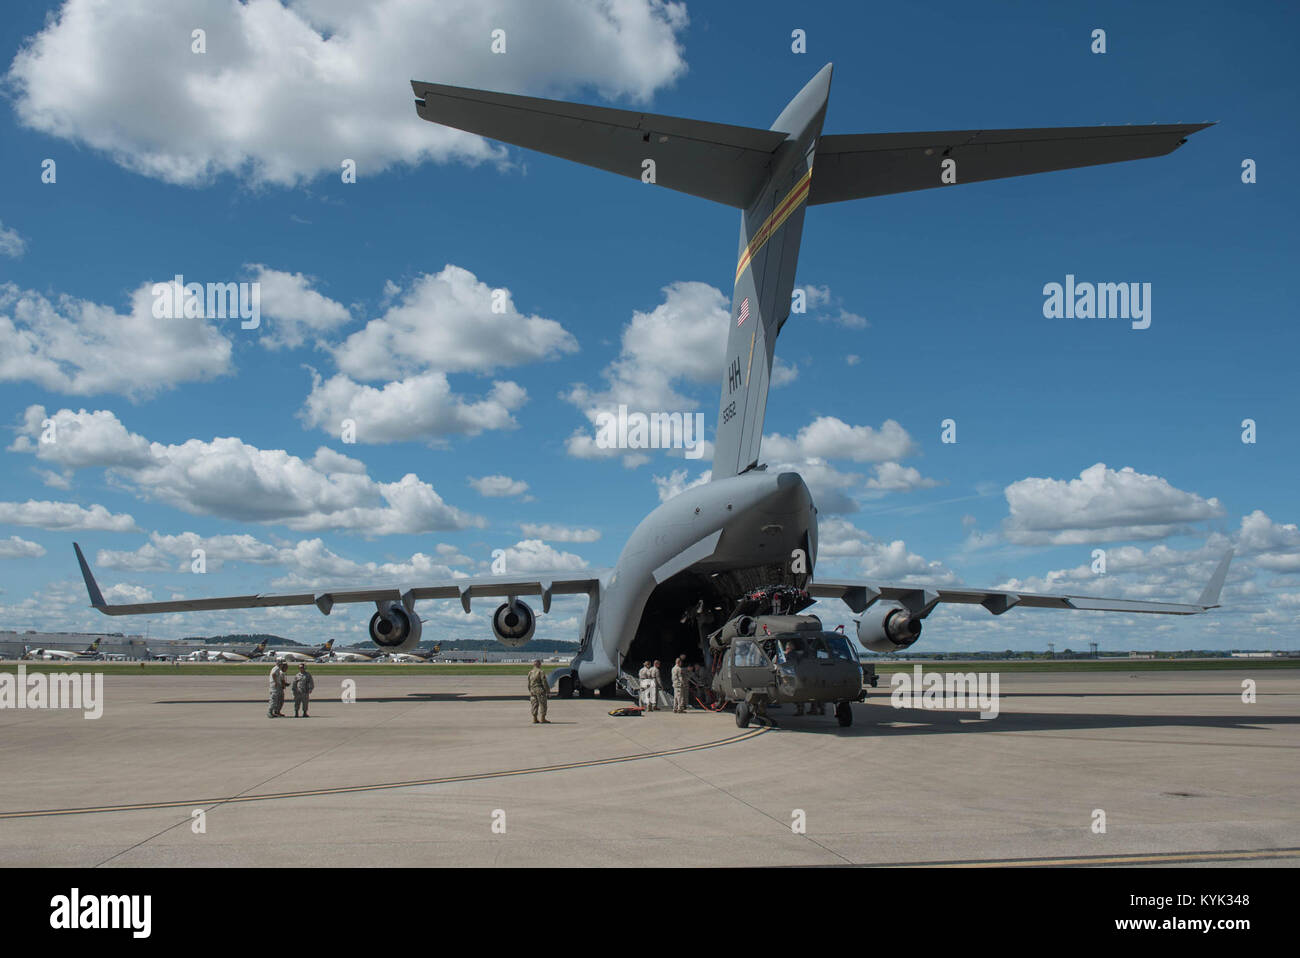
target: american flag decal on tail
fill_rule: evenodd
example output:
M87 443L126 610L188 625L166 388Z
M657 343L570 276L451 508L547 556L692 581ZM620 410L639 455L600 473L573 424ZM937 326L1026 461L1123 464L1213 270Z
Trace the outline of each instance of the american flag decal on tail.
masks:
M737 320L737 327L742 326L749 316L749 299L746 297L741 304Z

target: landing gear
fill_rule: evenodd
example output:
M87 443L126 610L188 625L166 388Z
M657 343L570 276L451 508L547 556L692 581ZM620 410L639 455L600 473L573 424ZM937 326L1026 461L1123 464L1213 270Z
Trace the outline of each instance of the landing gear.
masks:
M572 676L566 675L560 678L557 684L557 697L564 699L569 699L573 697L574 691L574 680Z
M838 723L842 727L847 727L851 725L853 720L853 715L851 705L846 701L840 703L836 706L835 713Z
M600 697L607 699L612 699L618 696L617 682L611 682L600 688Z
M579 698L589 698L593 697L595 693L594 690L580 685L578 689Z
M751 718L751 709L747 702L737 702L735 709L735 720L738 727L745 728L749 726Z

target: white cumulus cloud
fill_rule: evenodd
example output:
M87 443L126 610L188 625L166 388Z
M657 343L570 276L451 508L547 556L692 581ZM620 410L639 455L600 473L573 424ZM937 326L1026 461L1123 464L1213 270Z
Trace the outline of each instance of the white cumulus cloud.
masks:
M422 121L416 116L409 80L417 79L490 89L561 95L590 87L607 97L642 100L686 71L679 35L688 23L684 5L663 0L381 0L360 4L321 0L230 2L226 0L117 0L67 0L20 49L6 74L19 121L31 129L104 152L127 169L172 183L195 184L229 173L254 183L293 185L323 174L339 175L343 159L355 160L360 178L399 164L500 159L505 152L475 136ZM505 30L506 54L491 52L491 32ZM193 30L204 29L205 53L193 53Z
M1009 542L1024 544L1076 545L1116 541L1164 538L1187 530L1189 523L1220 517L1224 512L1219 500L1180 490L1161 477L1139 473L1129 466L1116 471L1098 463L1082 471L1078 479L1025 478L1009 485L1004 492L1011 511L1002 528Z
M447 504L430 485L411 473L391 483L376 482L352 459L324 448L308 461L281 449L260 449L234 437L218 437L208 441L193 439L177 444L153 443L127 430L111 411L76 412L66 409L48 415L42 406L30 407L11 450L30 453L42 461L67 468L105 468L111 478L143 499L160 501L188 513L283 525L301 531L347 530L374 536L482 526L485 520ZM39 442L40 422L52 418L59 442Z
M126 313L119 313L112 307L65 295L52 299L10 283L0 285L0 382L30 382L57 393L80 395L115 393L135 399L148 397L183 382L212 380L231 371L232 342L213 324L198 318L156 318L153 314L152 283L144 283L132 293Z

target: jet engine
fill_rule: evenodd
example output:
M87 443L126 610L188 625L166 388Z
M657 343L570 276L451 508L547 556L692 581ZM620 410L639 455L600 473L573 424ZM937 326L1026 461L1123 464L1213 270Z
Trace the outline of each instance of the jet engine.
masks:
M511 648L519 648L529 641L535 630L536 618L529 606L518 600L501 604L494 614L492 625L496 638L504 645Z
M376 645L387 651L396 652L405 651L415 647L419 641L422 632L421 621L414 613L409 611L400 603L394 603L377 611L371 619L369 625L369 636Z
M922 622L899 604L888 602L878 602L866 610L861 619L856 622L858 640L864 648L881 653L900 651L914 644L921 635Z

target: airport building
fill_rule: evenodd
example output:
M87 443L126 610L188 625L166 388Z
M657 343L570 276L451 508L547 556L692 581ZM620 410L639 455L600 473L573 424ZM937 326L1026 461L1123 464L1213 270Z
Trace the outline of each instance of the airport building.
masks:
M57 632L49 633L32 630L21 631L5 630L0 632L0 659L20 659L25 648L44 648L74 652L81 652L98 639L100 652L106 655L121 655L129 659L146 657L144 637L138 634Z

